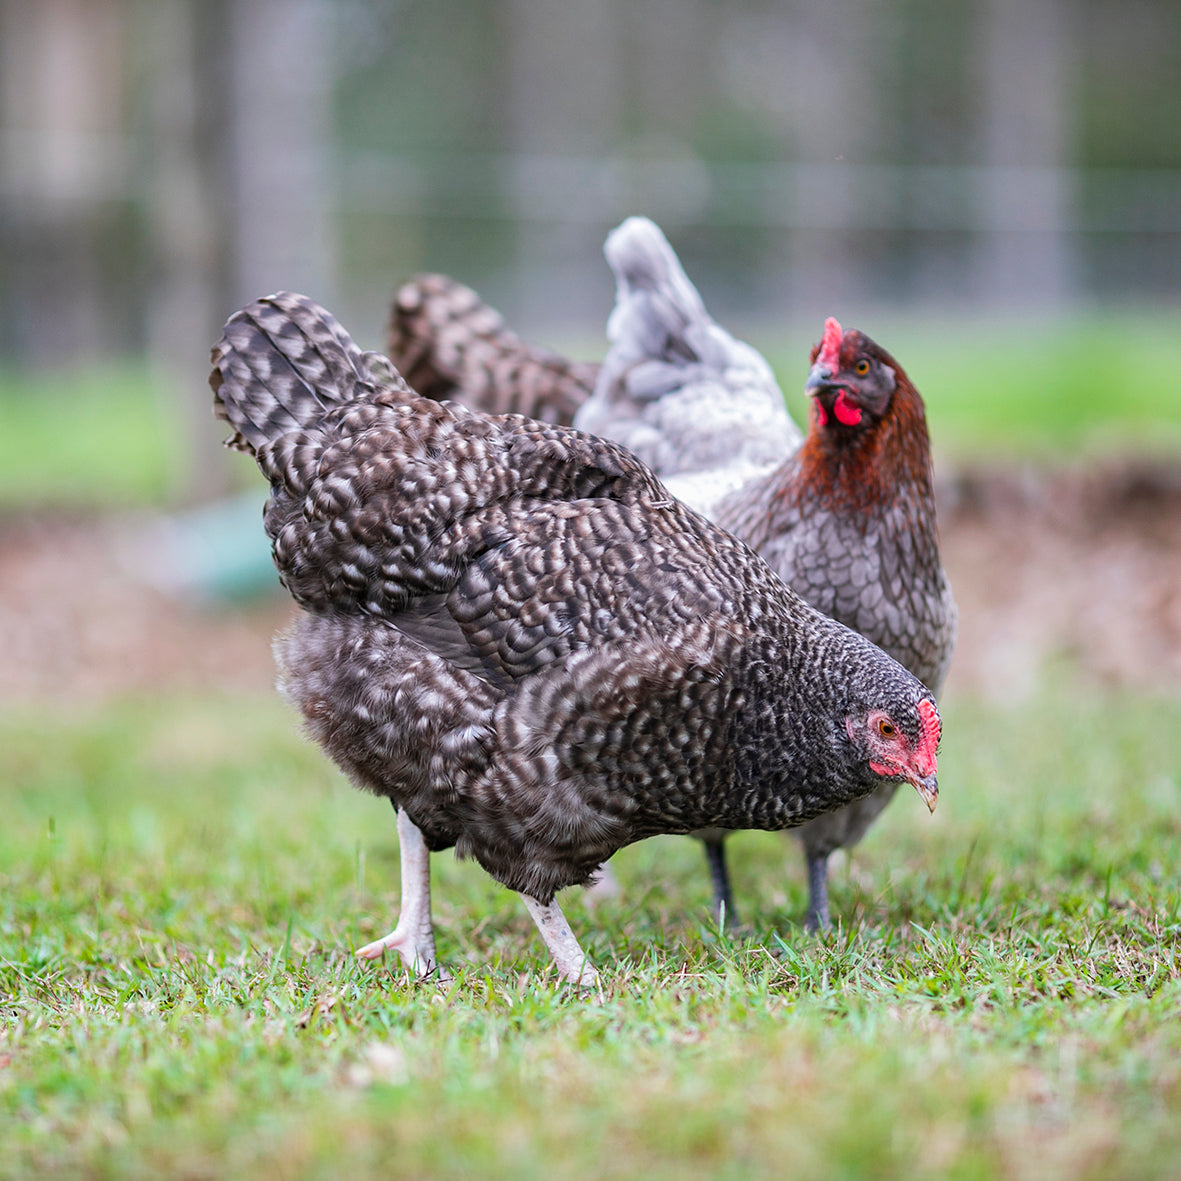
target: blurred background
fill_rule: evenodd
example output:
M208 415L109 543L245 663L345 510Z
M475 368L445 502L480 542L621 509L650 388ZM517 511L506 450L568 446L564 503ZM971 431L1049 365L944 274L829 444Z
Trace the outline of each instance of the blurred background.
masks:
M0 0L0 641L10 656L0 694L137 691L173 676L265 682L269 657L255 636L285 605L250 595L274 584L257 515L257 473L219 448L206 385L208 350L228 314L264 292L293 287L330 306L365 347L379 347L392 291L415 270L445 271L478 289L522 335L582 357L601 357L613 288L600 250L606 231L632 212L651 215L665 230L716 318L767 352L797 413L808 348L829 313L872 334L898 356L929 402L949 566L965 613L958 684L1000 693L1034 681L1048 658L1104 679L1181 683L1181 378L1181 8L1171 0L675 0ZM234 486L255 490L244 517L221 507Z

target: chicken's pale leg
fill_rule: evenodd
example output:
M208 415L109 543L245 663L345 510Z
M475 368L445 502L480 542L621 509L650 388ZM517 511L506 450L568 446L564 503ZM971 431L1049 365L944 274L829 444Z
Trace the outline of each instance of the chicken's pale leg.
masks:
M381 957L387 948L396 950L411 970L419 975L427 975L437 968L431 911L429 853L421 832L402 809L397 811L397 823L400 846L401 878L401 909L396 928L384 937L359 949L356 954L361 958L372 959Z
M828 853L807 856L809 891L809 902L805 925L806 930L813 933L829 930L830 924L827 889L827 871Z
M556 899L546 906L528 894L521 895L553 958L562 979L582 987L596 987L599 982L598 974L582 950L567 922Z

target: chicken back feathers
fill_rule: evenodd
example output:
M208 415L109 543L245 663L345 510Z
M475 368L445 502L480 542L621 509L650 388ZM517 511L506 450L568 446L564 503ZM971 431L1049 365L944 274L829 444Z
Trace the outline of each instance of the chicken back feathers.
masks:
M520 413L545 422L571 423L577 408L592 394L599 365L572 361L525 342L508 330L501 315L467 287L444 275L421 274L406 282L396 294L390 316L387 353L409 384L420 394L438 400L455 398L472 408L491 414Z
M623 448L574 430L514 416L490 417L416 396L384 358L359 350L330 315L302 296L279 293L232 316L212 356L216 411L235 429L230 444L252 453L272 487L264 519L282 580L305 611L277 646L284 691L303 713L311 734L358 785L389 797L424 833L428 846L474 857L497 879L546 903L564 885L585 882L617 848L651 834L717 827L787 828L867 794L884 781L910 780L932 803L939 724L933 698L918 680L865 639L806 605L748 547L669 496L649 469Z

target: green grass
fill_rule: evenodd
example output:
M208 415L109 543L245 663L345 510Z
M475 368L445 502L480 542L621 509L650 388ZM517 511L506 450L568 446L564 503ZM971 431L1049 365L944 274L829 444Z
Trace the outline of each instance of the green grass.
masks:
M116 704L79 712L17 711L0 724L0 1176L177 1177L510 1177L1087 1178L1176 1176L1181 1140L1181 702L1078 695L1051 686L1034 701L1006 709L963 700L947 706L941 809L930 819L916 799L902 796L832 885L840 929L818 941L798 929L805 902L799 852L776 834L742 834L732 845L747 933L727 939L704 916L708 889L699 851L684 838L646 842L615 859L625 892L590 911L575 891L563 905L604 975L602 996L580 997L556 983L522 905L473 865L434 858L439 951L457 974L448 988L410 981L398 966L358 964L350 950L392 923L398 886L393 817L386 803L353 792L295 733L290 715L272 700L188 698Z
M1081 453L1181 452L1181 339L1173 316L1096 315L1091 318L999 324L907 318L863 327L894 353L927 399L936 457L958 460L986 457L1067 460ZM192 457L175 454L180 431L171 423L169 401L141 364L49 378L0 374L0 512L44 504L89 507L165 503L184 481ZM797 421L805 421L803 390L809 346L820 330L814 333L762 334L752 337L775 367ZM213 432L193 445L214 448ZM578 355L594 355L594 344Z

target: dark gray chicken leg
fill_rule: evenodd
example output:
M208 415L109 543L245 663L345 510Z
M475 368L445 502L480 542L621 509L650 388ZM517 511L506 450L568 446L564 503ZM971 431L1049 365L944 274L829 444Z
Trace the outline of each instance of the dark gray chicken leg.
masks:
M701 837L708 864L714 893L714 910L720 924L730 931L738 925L738 919L725 854L724 842L725 836L720 833Z
M827 852L807 856L809 894L809 902L804 928L811 933L826 931L830 926L827 886L827 865L829 854Z

